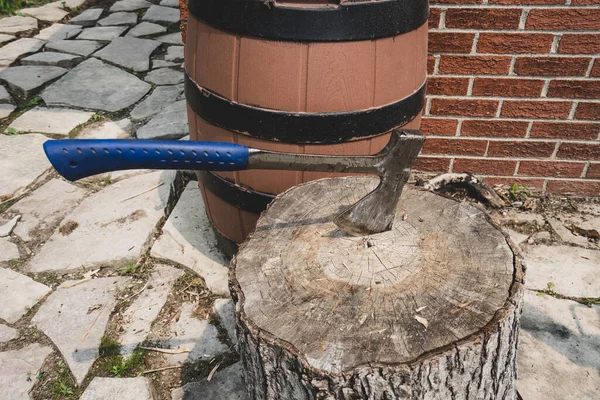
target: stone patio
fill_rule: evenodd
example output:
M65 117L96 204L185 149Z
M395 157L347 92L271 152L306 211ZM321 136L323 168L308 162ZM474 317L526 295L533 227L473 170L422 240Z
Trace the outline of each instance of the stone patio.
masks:
M188 134L185 100L179 100L183 92L183 46L179 35L177 1L120 0L101 9L93 5L75 17L58 2L23 11L23 15L0 19L0 118L5 129L0 136L0 372L0 399L222 399L246 399L236 347L235 326L227 279L227 260L216 247L216 239L208 222L197 183L176 172L125 171L68 183L52 170L41 148L44 141L60 138L182 138ZM600 246L570 231L571 224L600 231L600 201L579 202L576 210L563 210L560 199L544 201L547 207L525 210L514 205L491 215L522 248L528 267L527 286L520 341L518 390L524 400L594 399L600 392ZM144 361L134 369L118 370L141 353ZM68 0L69 8L80 7L83 0ZM110 341L118 344L116 353L110 353ZM213 368L216 372L209 382L206 377Z

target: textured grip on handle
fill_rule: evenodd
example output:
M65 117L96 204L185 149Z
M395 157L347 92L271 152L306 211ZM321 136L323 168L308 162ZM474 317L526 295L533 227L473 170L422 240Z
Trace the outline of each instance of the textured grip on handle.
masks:
M132 169L156 169L232 171L246 169L248 160L248 147L231 143L159 140L110 140L90 139L88 140L50 140L44 143L44 150L48 158L57 171L68 180L73 181L94 175L107 172Z

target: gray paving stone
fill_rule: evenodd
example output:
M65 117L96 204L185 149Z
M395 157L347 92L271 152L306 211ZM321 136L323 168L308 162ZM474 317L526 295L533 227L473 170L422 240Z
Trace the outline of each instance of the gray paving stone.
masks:
M129 36L136 37L140 37L158 34L165 32L168 29L164 26L148 22L141 22L141 23L132 28L126 35L126 37Z
M162 229L162 234L151 249L151 257L172 261L190 268L204 279L209 289L216 295L229 296L228 281L228 263L216 246L216 238L207 218L201 194L196 182L190 182L187 186Z
M62 6L63 3L65 8L66 7L72 9L82 6L85 2L87 0L59 0Z
M48 347L43 347L35 343L18 350L12 350L0 353L0 387L2 387L0 394L0 400L29 400L30 398L28 393L37 381L36 377L46 357L52 353L52 349Z
M153 69L169 67L174 67L178 66L178 63L162 60L152 60L152 67Z
M148 280L147 287L122 314L123 322L121 325L121 335L119 341L121 345L121 354L126 357L130 356L138 345L142 343L147 337L150 332L151 326L165 303L170 292L173 284L183 274L182 270L164 265L157 266Z
M85 28L81 33L76 39L79 40L90 40L107 41L111 41L119 36L128 29L126 28L128 27L111 26L109 27L99 27Z
M22 38L6 45L0 48L0 66L8 66L20 57L28 54L37 52L40 48L44 45L45 41L37 39L31 38Z
M43 21L56 22L62 20L69 12L63 9L61 0L56 2L51 3L38 7L31 8L27 8L20 10L22 14L36 18Z
M9 127L21 132L43 133L48 134L67 135L77 126L84 123L90 119L94 113L70 109L54 108L48 108L39 106L24 113L11 123Z
M170 7L179 8L179 1L177 0L162 0L159 4L159 5L167 7Z
M34 54L26 58L21 60L21 65L35 65L56 66L64 68L71 68L77 64L82 58L79 56L63 53L47 51L48 52L43 52Z
M230 340L233 344L237 344L237 338L235 325L234 310L233 301L229 298L226 299L220 298L215 300L214 306L214 310L220 321L222 325L226 330Z
M2 324L0 324L0 343L4 343L9 341L17 337L18 337L18 331L15 329Z
M83 198L87 192L83 189L59 179L52 179L36 190L32 194L21 200L9 208L8 212L22 216L13 233L26 242L36 239L39 240L46 240L60 222Z
M34 18L30 17L18 16L13 16L0 19L0 33L7 34L16 34L28 32L32 31L36 29L38 25L38 21Z
M0 120L6 119L16 108L17 107L11 104L0 104Z
M8 87L20 97L24 99L28 98L43 86L49 82L65 74L68 70L60 67L27 65L28 66L21 66L11 67L0 72L0 79L8 84Z
M121 139L130 138L133 128L131 120L127 119L123 119L118 121L108 121L92 124L85 127L78 136L78 138L87 139Z
M176 32L169 34L158 37L155 40L159 41L163 43L178 45L182 45L184 44L182 40L181 33L182 32Z
M98 26L131 26L136 25L138 16L136 13L126 12L117 12L109 15L109 16L98 21Z
M591 215L580 215L564 216L560 216L556 218L550 217L549 216L548 221L556 233L564 242L590 248L600 248L600 242L590 242L586 237L574 234L568 227L574 225L583 229L594 229L600 232L600 217Z
M12 103L14 102L12 98L8 92L5 87L0 85L0 103Z
M191 352L176 354L164 354L169 364L193 362L201 360L208 360L217 355L227 351L228 347L219 341L217 328L206 320L200 320L194 316L194 312L197 307L195 303L186 302L181 305L181 314L179 319L173 323L170 329L170 337L166 339L165 344L168 348L177 349L187 349Z
M181 394L179 399L192 400L218 399L229 400L250 400L246 392L246 388L242 377L243 373L241 363L237 363L216 372L210 381L204 380L197 382L191 382L187 384L180 390Z
M142 72L150 69L150 56L155 49L160 46L160 42L147 39L142 39L131 37L116 38L107 46L103 49L97 52L94 56L137 72Z
M159 112L167 105L173 103L175 100L184 90L183 85L176 85L172 86L162 86L156 87L150 96L140 103L131 111L130 116L133 121L140 121L150 117Z
M184 78L183 72L181 71L170 68L162 68L158 69L155 69L148 73L144 79L148 82L153 83L157 85L173 85L178 84L183 82Z
M21 215L17 215L13 217L13 218L6 222L1 225L0 226L0 238L5 237L9 237L12 232L21 218Z
M155 226L163 216L170 194L170 186L175 173L171 171L160 171L141 175L119 181L88 197L62 221L61 226L69 226L74 228L62 232L60 227L33 258L29 266L30 271L39 272L53 270L69 270L78 269L82 266L89 268L106 265L121 266L137 261L145 251ZM146 192L129 200L126 198Z
M600 297L600 251L584 249L570 246L553 246L542 245L538 246L524 246L523 250L527 267L526 288L541 290L546 289L549 282L554 284L554 290L561 295L572 297Z
M123 1L118 1L114 3L111 7L109 11L111 12L122 11L133 11L145 9L149 8L153 4L145 0L121 0Z
M143 377L129 378L117 378L95 377L91 382L79 400L124 400L128 399L145 400L153 400L157 399L155 391L150 378Z
M165 56L165 60L169 61L178 62L182 62L184 59L184 46L170 46L167 50L167 52Z
M81 63L62 78L45 89L41 95L47 105L60 106L73 106L104 111L115 112L127 107L137 102L150 90L151 86L129 73L92 58Z
M71 54L79 55L87 57L97 50L103 47L105 44L94 41L84 40L63 40L59 41L53 42L48 43L45 47L46 49L58 51Z
M142 20L146 21L159 23L166 24L172 24L180 22L180 13L178 9L153 5L147 10Z
M72 38L79 34L82 30L82 26L70 25L56 23L40 31L41 32L37 35L33 37L37 39L51 41L64 40Z
M16 39L16 37L12 35L4 34L0 34L0 45L2 45L6 43Z
M185 99L168 105L157 114L145 125L137 130L137 137L141 139L179 139L189 133L187 117L187 107Z
M52 291L50 288L40 283L36 282L27 276L5 268L0 268L0 303L3 307L0 307L0 318L11 324L16 322L32 307L42 298Z
M80 14L76 16L69 21L69 24L79 25L85 27L93 27L102 14L104 9L98 8L94 9L89 9L84 11Z
M79 386L82 382L97 357L99 346L111 313L116 303L115 296L117 292L117 287L124 290L129 282L129 278L121 277L110 277L94 279L69 288L60 288L50 295L32 319L32 323L52 340L63 356L75 378Z
M8 237L2 237L0 240L0 262L5 262L14 259L18 259L20 256L18 248L16 244L12 243Z
M600 391L600 331L600 306L589 307L567 300L561 300L548 296L540 297L531 292L526 292L524 310L521 319L521 332L519 338L518 364L519 378L516 385L523 399L536 400L595 399Z
M30 134L26 135L0 135L0 155L0 171L4 171L0 175L0 202L23 193L26 188L32 184L51 167L43 151L42 145L48 139L44 136L39 134Z

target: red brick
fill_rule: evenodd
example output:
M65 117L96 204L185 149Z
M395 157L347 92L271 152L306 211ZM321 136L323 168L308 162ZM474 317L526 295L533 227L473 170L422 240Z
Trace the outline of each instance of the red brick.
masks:
M562 5L565 4L565 0L489 0L489 4L513 5L554 5L558 4Z
M549 85L548 97L572 98L585 99L595 99L600 98L600 81L582 80L578 81L572 80L552 80Z
M543 189L544 179L527 178L513 177L484 177L484 182L489 185L493 186L501 184L511 188L515 183L520 186L528 188L530 190L535 190L540 191Z
M436 135L455 136L457 127L458 123L458 120L454 119L428 118L424 117L421 121L420 130L426 135Z
M600 120L600 103L579 103L576 110L575 117L577 119L583 119L596 120L596 121Z
M432 154L455 155L478 155L482 156L485 152L487 145L487 141L483 140L455 139L448 139L428 138L425 142L423 149L422 154Z
M568 8L536 9L534 8L529 12L525 28L529 30L550 30L554 31L561 30L566 30L570 31L577 30L596 30L600 29L600 9L588 8Z
M429 2L431 3L429 4L481 4L483 0L433 0Z
M600 196L600 180L549 180L547 186L546 193L551 194L571 195L592 196Z
M592 55L600 53L600 34L564 34L560 40L558 51L559 53L568 54L590 54Z
M431 55L428 55L427 60L427 70L428 74L432 74L434 73L435 63L435 57Z
M434 53L470 53L472 46L475 34L473 33L449 32L429 32L428 47L429 52Z
M448 28L469 29L518 29L520 18L522 10L518 8L511 9L501 8L449 8L446 12L445 26Z
M541 122L535 121L529 134L533 138L544 138L567 139L597 139L600 132L600 124L593 123L561 122Z
M476 174L495 175L512 175L515 170L517 162L516 161L504 160L476 159L455 159L453 168L453 172L464 172Z
M430 12L428 22L428 26L430 29L433 28L438 28L440 19L441 9L434 8L430 8Z
M489 120L466 120L462 122L461 133L462 136L489 137L525 137L529 122L525 121L511 121Z
M571 102L536 100L504 100L501 111L501 116L505 117L520 118L532 118L537 119L541 118L554 119L566 119L570 112L572 104Z
M483 74L490 75L507 75L509 71L511 62L511 57L501 56L470 56L448 55L442 55L440 60L439 73L442 74L474 74L479 75Z
M586 173L586 178L600 178L600 163L591 163Z
M571 5L595 5L600 4L600 0L572 0Z
M440 115L447 116L451 115L458 116L485 117L495 116L499 101L493 100L470 100L447 98L435 98L431 100L430 114L435 115Z
M590 74L591 77L600 77L600 61L596 60L594 63L592 70Z
M483 53L506 54L524 54L539 53L546 54L550 52L554 36L553 34L510 33L486 33L484 32L480 34L477 46L477 53Z
M439 95L466 95L467 93L469 82L469 78L460 78L438 77L429 77L427 84L427 90L428 94Z
M476 96L490 96L513 97L539 97L545 82L539 79L504 78L475 78L473 87L472 94Z
M518 171L518 175L553 177L580 177L584 169L585 163L571 162L541 161L521 161Z
M563 142L560 146L559 150L557 154L557 158L565 159L582 160L600 160L600 143L575 143Z
M550 157L554 151L556 145L554 142L524 141L490 141L487 155L491 157L535 157L537 158Z
M419 156L415 162L412 166L412 170L423 172L439 172L437 173L446 172L449 170L450 160L449 158L441 158L425 157Z
M517 75L540 76L584 76L589 66L590 58L580 58L574 57L570 58L558 57L519 57L516 61L514 70Z

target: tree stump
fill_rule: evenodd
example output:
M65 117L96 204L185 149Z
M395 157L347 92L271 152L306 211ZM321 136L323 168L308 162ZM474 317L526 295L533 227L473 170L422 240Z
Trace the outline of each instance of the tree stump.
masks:
M278 196L260 218L256 229L232 262L230 284L235 306L236 322L247 389L251 399L432 399L513 399L515 395L516 357L523 289L523 270L522 257L506 235L478 207L407 186L400 201L392 231L365 237L349 237L331 222L336 214L365 195L378 184L377 178L353 177L320 180L297 186Z

